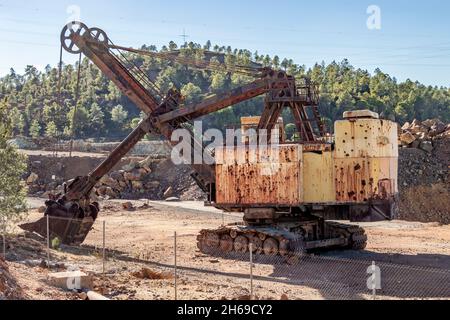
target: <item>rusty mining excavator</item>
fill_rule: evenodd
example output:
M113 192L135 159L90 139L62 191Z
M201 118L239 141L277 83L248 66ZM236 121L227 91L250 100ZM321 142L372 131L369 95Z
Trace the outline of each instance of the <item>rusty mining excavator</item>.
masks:
M244 213L244 220L241 224L221 227L215 230L202 230L198 236L198 247L202 252L245 253L251 249L258 254L272 256L307 252L312 250L333 248L364 249L368 240L364 229L354 225L335 222L349 220L353 222L389 220L395 218L398 192L397 176L398 158L397 125L369 111L346 112L343 119L335 124L335 141L327 141L324 126L318 111L319 97L317 87L307 79L298 80L284 72L254 64L250 66L229 66L216 60L198 61L173 52L158 53L115 46L102 29L88 27L81 22L74 22L64 27L61 36L62 47L68 52L87 56L147 117L89 176L75 178L59 198L46 201L46 215L63 219L50 219L50 236L59 238L64 244L82 244L99 214L99 204L91 201L91 194L95 185L148 133L160 134L169 140L175 129L191 128L185 125L193 120L255 97L265 95L263 112L261 116L246 120L243 124L243 132L250 127L270 131L278 127L280 115L285 108L291 109L300 139L294 143L281 141L277 149L277 156L268 163L259 158L250 160L249 143L233 146L231 150L217 146L214 154L210 153L191 130L191 149L214 158L212 164L194 164L192 177L207 195L209 204L224 211ZM225 93L211 96L196 104L184 105L182 95L174 88L163 94L152 80L123 53L152 55L196 68L240 73L255 78L253 82ZM39 221L21 226L26 230L46 236L46 217ZM235 161L241 155L245 161Z

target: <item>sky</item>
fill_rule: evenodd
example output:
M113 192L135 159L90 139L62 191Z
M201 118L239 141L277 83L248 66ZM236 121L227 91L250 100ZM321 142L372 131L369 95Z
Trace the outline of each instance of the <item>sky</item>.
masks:
M450 87L450 1L444 0L411 1L403 0L318 0L314 1L292 0L190 0L88 0L0 0L0 76L4 76L12 67L21 74L27 65L34 65L42 70L48 64L55 66L59 60L59 35L63 25L74 18L79 19L89 26L102 28L116 44L134 47L153 44L159 48L172 40L181 45L183 41L182 34L187 34L187 40L203 44L209 39L214 44L229 46L292 59L297 63L309 67L318 62L342 61L346 57L354 67L366 69L372 72L378 67L400 81L408 79L417 80L425 84ZM70 63L75 61L75 56L65 52L63 61Z

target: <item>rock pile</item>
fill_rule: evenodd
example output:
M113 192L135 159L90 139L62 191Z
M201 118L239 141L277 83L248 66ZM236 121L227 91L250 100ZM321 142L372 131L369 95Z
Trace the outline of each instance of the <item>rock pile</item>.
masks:
M435 149L430 153L424 151L420 149L410 148L404 149L400 149L399 164L399 188L401 193L406 188L421 185L429 185L440 183L449 183L448 167L450 159L448 157L446 162L443 161L436 156L436 153L441 149L441 145L436 145ZM446 141L450 142L450 138Z
M124 199L135 200L143 198L154 200L178 199L183 200L204 200L205 195L198 187L190 176L192 168L186 165L176 166L167 158L161 159L158 155L145 158L140 157L126 158L116 169L101 180L94 190L98 197L104 199ZM51 195L56 195L63 192L64 177L72 177L86 175L99 164L100 158L63 158L41 157L37 160L30 157L28 171L23 178L28 187L28 195L33 196L47 198Z
M406 147L420 149L430 153L434 150L435 145L439 140L446 139L450 138L450 124L447 125L438 119L433 119L421 122L415 119L412 123L407 122L401 129L399 140L400 139L401 146Z
M144 194L147 189L160 186L158 182L150 183L145 182L147 176L152 173L151 165L150 161L147 159L143 161L130 164L123 167L122 170L114 171L102 178L97 186L95 191L98 196L111 199L118 198L124 193L131 193Z
M64 182L62 178L58 176L54 175L53 179L48 180L42 177L37 173L40 170L33 170L25 177L25 181L27 185L28 189L28 194L35 196L41 196L47 198L49 194L53 193L53 195L56 191L61 192L63 191L62 185ZM39 164L32 164L37 166Z
M402 128L400 139L403 148L400 149L399 159L400 219L404 220L426 222L437 222L445 224L450 223L449 207L450 203L450 178L449 174L450 156L450 126L438 120L428 120L421 122L416 120L411 123L406 123Z
M450 162L450 124L446 125L438 119L434 120L427 120L422 122L415 120L411 123L406 123L402 128L400 136L400 141L403 147L400 149L399 160L399 181L400 189L412 186L425 185L429 185L440 183L449 183L448 171Z
M101 199L133 199L146 198L152 200L165 200L174 198L185 200L204 200L204 194L198 187L190 176L192 169L188 166L177 166L173 165L170 159L165 160L148 158L140 162L132 163L123 167L122 170L115 171L104 177L96 187L95 192Z

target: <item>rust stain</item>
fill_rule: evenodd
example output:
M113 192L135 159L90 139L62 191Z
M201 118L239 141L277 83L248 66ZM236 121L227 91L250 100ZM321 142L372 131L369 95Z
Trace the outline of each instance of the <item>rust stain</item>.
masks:
M216 173L217 189L217 201L224 204L244 204L249 205L253 204L257 205L278 203L296 205L302 202L300 190L302 177L301 172L302 168L301 145L287 146L280 146L278 154L278 159L268 158L264 159L269 153L264 151L262 156L258 158L257 162L247 161L243 163L236 163L231 156L225 157L222 165L218 165ZM237 147L234 153L237 157L241 153L247 153L246 147Z

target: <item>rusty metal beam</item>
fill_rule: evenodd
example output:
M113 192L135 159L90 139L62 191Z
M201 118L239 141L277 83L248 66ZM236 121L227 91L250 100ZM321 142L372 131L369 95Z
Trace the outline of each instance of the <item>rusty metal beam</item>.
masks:
M109 48L105 45L96 41L92 41L88 38L74 33L72 40L93 63L119 88L121 92L127 96L136 106L148 115L155 111L159 107L159 103L129 71L125 67L116 57L109 52Z
M173 121L181 118L191 120L216 112L225 108L239 103L256 97L262 95L268 91L268 83L266 79L260 79L251 83L225 93L215 95L206 99L199 103L186 106L164 114L159 117L159 121L163 123Z
M102 162L90 175L93 178L97 180L101 179L104 175L111 171L118 162L127 154L133 149L135 145L145 137L145 135L152 132L152 127L151 122L148 118L147 120L141 122L141 124L124 140L114 149L107 159Z

